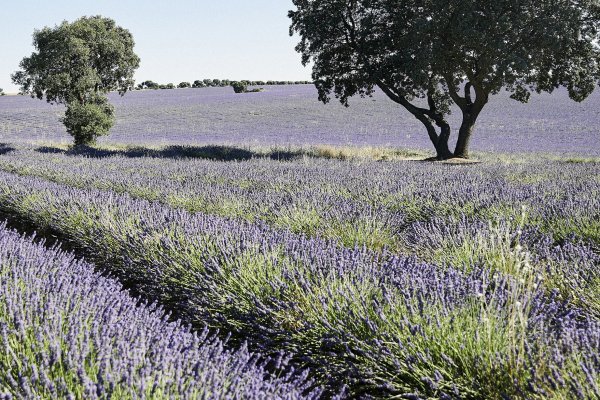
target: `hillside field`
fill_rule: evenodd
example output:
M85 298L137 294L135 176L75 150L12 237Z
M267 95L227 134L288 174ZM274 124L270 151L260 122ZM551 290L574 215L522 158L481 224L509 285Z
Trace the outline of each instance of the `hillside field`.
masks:
M423 149L430 151L431 145L421 123L401 107L377 91L372 98L352 98L348 109L333 100L325 106L317 100L317 90L311 85L292 85L288 86L266 86L264 92L235 95L231 87L215 88L133 91L122 98L114 93L109 96L116 108L117 122L110 135L101 139L102 143L153 145L177 144L194 145L217 144L239 145L278 146L323 144L341 146L368 146ZM600 117L600 95L597 91L582 103L576 103L569 99L565 89L558 89L552 94L533 95L528 105L509 99L509 94L504 91L491 98L476 125L473 142L473 150L507 153L522 152L563 154L568 153L600 156L598 121ZM7 96L0 99L0 141L48 141L69 144L72 140L59 120L65 108L24 96ZM460 122L460 111L455 108L450 120L455 130Z
M0 399L59 398L96 399L241 399L347 399L593 399L600 398L600 134L600 92L580 104L569 101L565 92L535 96L524 106L501 94L493 98L478 122L473 139L474 163L429 162L431 147L420 123L381 94L350 100L350 108L318 102L312 85L272 86L260 93L234 94L231 88L144 90L111 97L118 119L111 135L101 139L96 147L74 148L59 119L64 109L22 96L0 97L0 219L7 221L0 228Z

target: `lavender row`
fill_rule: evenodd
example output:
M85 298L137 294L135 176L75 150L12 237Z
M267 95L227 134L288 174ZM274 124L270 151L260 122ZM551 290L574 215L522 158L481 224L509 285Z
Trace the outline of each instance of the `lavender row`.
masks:
M565 296L579 304L586 297L586 306L596 314L600 314L600 297L589 274L600 266L594 252L600 242L600 219L597 193L600 184L598 163L567 163L559 161L528 162L517 164L490 163L477 168L409 163L366 163L360 164L307 159L301 163L284 163L262 160L240 163L219 163L207 161L144 158L140 159L112 156L101 158L39 153L30 148L22 148L0 158L0 168L27 175L34 175L79 187L93 187L127 193L137 197L161 201L176 207L253 221L262 220L272 225L313 236L333 238L350 247L356 243L377 249L387 245L389 249L418 254L421 259L457 265L477 261L476 249L465 252L464 245L480 240L481 233L487 233L488 220L517 218L520 205L527 205L527 229L546 231L545 241L571 243L584 239L596 247L584 250L586 257L577 256L576 266L587 278L573 280ZM553 287L561 287L573 275L562 256L559 261L543 259L543 264L560 264L552 273ZM537 258L546 253L559 254L543 248ZM445 187L445 193L439 193L438 187Z
M563 288L565 297L600 316L600 298L593 272L599 270L598 247L600 240L600 207L596 194L600 189L599 164L544 160L506 164L495 161L476 168L401 162L349 164L345 162L306 159L302 162L286 163L263 160L235 163L221 163L191 159L131 158L107 154L104 158L39 153L33 148L21 147L0 159L0 168L26 175L39 176L78 187L91 187L128 193L134 196L159 201L194 212L198 211L253 221L257 220L308 235L335 239L352 248L356 244L378 249L382 247L418 255L421 259L459 266L464 263L483 262L474 243L489 233L489 221L519 217L520 206L527 205L525 227L532 232L543 230L544 249L534 245L529 234L526 241L548 271L553 287ZM562 250L550 250L556 243L567 243L570 255L581 251L586 256L559 256ZM585 279L573 279L575 268ZM575 244L582 239L590 244ZM563 285L570 280L568 291ZM557 255L549 260L546 254ZM441 194L438 187L446 188Z
M38 149L23 147L0 157L0 168L17 174L38 176L60 183L83 188L89 187L126 193L149 200L156 200L191 211L265 222L274 226L313 236L338 239L347 246L364 245L374 249L385 247L396 250L404 250L414 234L410 228L414 222L465 215L480 220L517 217L522 205L527 206L527 226L540 228L558 243L573 235L592 243L600 244L600 201L597 194L600 189L600 163L567 163L559 161L530 161L522 164L494 162L476 166L429 165L415 162L365 162L360 164L308 159L302 162L284 163L268 160L254 160L246 162L224 163L201 160L112 156L99 158L61 154L43 154Z
M552 237L536 229L523 226L528 214L525 208L518 224L512 221L513 229L507 229L511 222L499 220L491 221L472 220L468 218L448 219L435 218L426 222L416 222L411 225L406 244L407 249L422 259L434 259L443 264L453 265L458 268L468 269L475 265L483 265L490 270L496 270L515 275L515 265L504 259L504 254L518 247L525 248L531 256L530 260L544 280L543 284L548 291L552 291L564 300L577 307L584 309L600 321L600 256L597 245L584 242L573 237L557 244Z
M227 351L222 342L210 336L207 330L194 334L179 322L168 322L161 309L151 305L140 305L123 290L118 282L94 273L92 266L56 248L48 248L5 228L4 223L0 226L0 399L62 398L67 399L142 399L146 398L213 399L247 398L260 399L286 399L319 398L319 391L309 392L305 374L280 378L271 377L262 366L265 362L243 348L235 352Z
M342 248L336 243L272 229L262 224L253 224L201 214L195 214L115 193L71 188L36 179L1 173L0 208L44 228L50 228L94 256L96 260L144 295L159 300L189 322L223 328L249 339L254 347L266 352L287 350L296 353L296 365L310 365L316 379L336 389L347 383L349 395L382 397L401 395L411 398L577 397L598 395L599 373L600 325L586 313L563 302L555 292L549 294L524 250L504 246L500 259L509 260L514 274L506 274L473 265L469 272L425 264L407 258L361 249Z

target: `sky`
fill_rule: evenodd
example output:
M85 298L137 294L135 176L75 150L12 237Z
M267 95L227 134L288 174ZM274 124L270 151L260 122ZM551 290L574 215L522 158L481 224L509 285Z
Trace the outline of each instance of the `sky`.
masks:
M309 80L311 73L310 67L302 67L299 54L294 49L299 37L290 37L288 33L290 22L286 12L294 7L291 0L66 0L1 0L3 21L0 28L0 86L6 93L16 93L19 89L11 83L10 75L18 69L22 58L28 56L35 50L31 44L33 31L47 26L52 27L65 20L72 21L82 16L100 15L114 19L118 25L129 30L132 34L136 43L134 50L142 60L135 76L137 82L152 80L159 83L174 83L209 78L240 80Z

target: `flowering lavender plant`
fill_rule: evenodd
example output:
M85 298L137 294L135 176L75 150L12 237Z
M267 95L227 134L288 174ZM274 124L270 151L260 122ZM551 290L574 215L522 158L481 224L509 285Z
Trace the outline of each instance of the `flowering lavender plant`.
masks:
M48 248L5 228L4 223L0 226L0 399L62 398L67 399L141 399L173 398L188 399L272 398L285 399L318 398L321 391L309 389L310 382L305 380L306 374L290 374L277 378L266 372L264 365L269 361L250 353L245 346L236 351L227 350L222 342L204 330L194 334L178 321L168 322L161 309L155 305L139 304L124 291L119 283L95 273L92 266L56 248Z
M533 258L523 247L512 245L512 230L519 226L500 226L494 240L483 241L475 254L484 254L486 246L493 250L494 268L474 258L468 268L458 265L439 266L389 252L345 247L341 243L272 228L264 224L191 212L113 192L57 185L40 179L1 173L0 208L61 236L145 296L157 300L197 327L206 324L234 332L234 339L244 338L263 353L286 350L298 354L293 363L311 366L313 377L335 389L346 383L352 396L466 397L485 398L501 396L537 398L596 395L599 366L595 356L599 349L598 322L591 314L564 299L545 280Z

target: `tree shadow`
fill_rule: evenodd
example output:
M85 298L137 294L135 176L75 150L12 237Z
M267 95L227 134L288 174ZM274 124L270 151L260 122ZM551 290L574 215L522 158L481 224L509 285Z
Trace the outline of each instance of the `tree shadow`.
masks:
M15 150L14 148L4 143L0 143L0 155L3 155L11 152Z
M120 156L132 158L142 158L146 157L153 158L193 158L226 161L242 161L251 159L268 157L280 160L289 160L295 157L301 157L300 152L288 152L274 151L270 153L255 152L250 150L232 146L214 145L198 146L176 145L171 145L158 149L148 148L140 146L123 149L106 149L84 146L79 146L68 149L44 146L34 150L41 153L60 154L91 157L94 158L103 158L115 156Z
M305 156L313 156L308 151L296 150L273 150L268 152L265 156L273 160L286 161L291 161L296 160Z
M36 152L47 154L63 154L67 153L67 151L63 149L56 147L42 146L35 149Z

